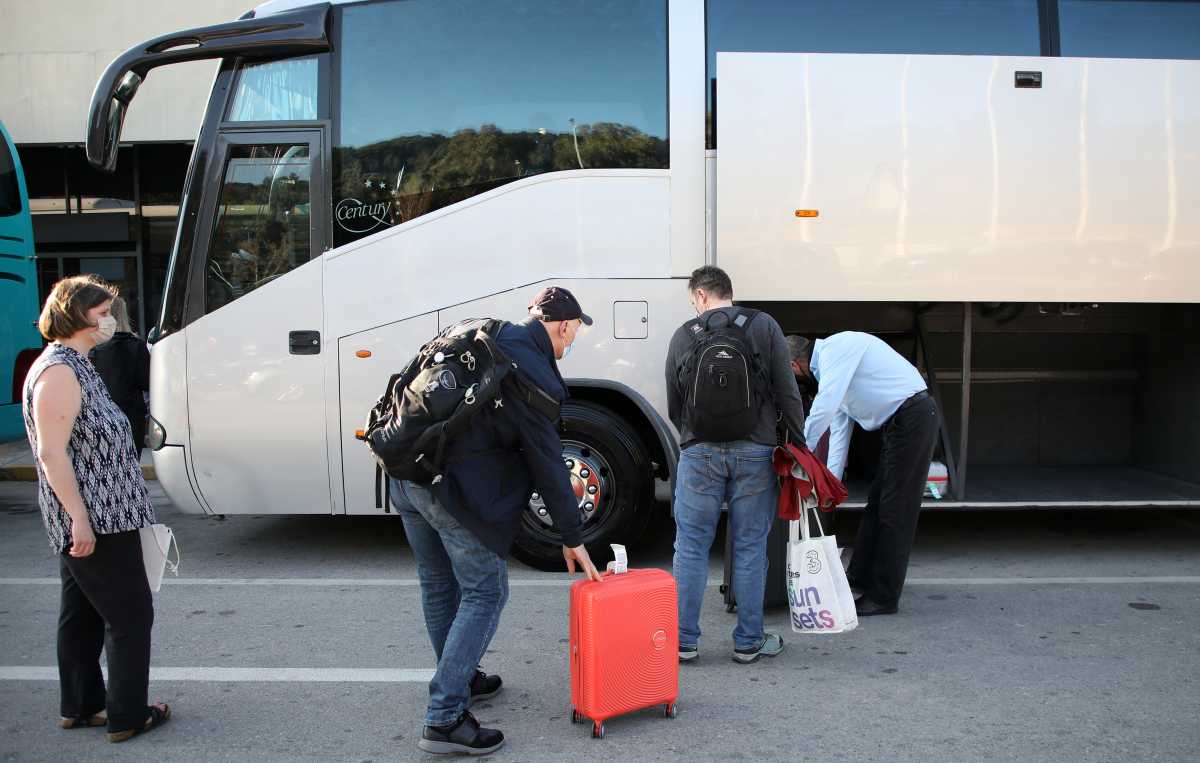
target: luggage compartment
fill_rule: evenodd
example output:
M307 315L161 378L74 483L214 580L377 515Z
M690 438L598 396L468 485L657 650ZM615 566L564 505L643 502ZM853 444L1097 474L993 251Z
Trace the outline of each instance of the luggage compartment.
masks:
M999 303L970 305L969 321L962 303L842 303L755 303L776 316L786 332L818 337L843 330L869 331L884 338L930 377L930 365L946 427L934 459L954 462L949 498L925 501L926 508L981 508L1147 506L1200 507L1200 304ZM850 507L863 505L876 463L880 436L855 428L846 474L851 493ZM928 362L919 355L920 334L926 339ZM964 375L964 348L969 356Z

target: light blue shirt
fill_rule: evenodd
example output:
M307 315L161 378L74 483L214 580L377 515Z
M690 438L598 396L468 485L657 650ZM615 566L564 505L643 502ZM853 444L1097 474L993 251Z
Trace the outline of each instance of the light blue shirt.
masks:
M814 451L822 435L829 429L830 437L827 466L833 474L841 479L854 421L867 431L879 429L910 396L927 389L926 383L914 366L882 340L872 335L859 332L841 332L823 340L816 340L810 364L811 371L819 383L818 392L805 425L805 442Z

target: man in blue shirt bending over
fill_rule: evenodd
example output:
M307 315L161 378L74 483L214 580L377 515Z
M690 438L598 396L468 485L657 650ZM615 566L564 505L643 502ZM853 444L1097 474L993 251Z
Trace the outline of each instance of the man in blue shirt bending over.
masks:
M824 432L830 431L828 469L841 479L854 421L867 431L883 430L879 464L859 529L847 578L859 596L856 600L858 616L890 614L897 612L938 427L937 409L920 374L908 361L878 337L858 332L844 332L792 348L794 369L817 383L818 390L805 426L805 442L814 452Z

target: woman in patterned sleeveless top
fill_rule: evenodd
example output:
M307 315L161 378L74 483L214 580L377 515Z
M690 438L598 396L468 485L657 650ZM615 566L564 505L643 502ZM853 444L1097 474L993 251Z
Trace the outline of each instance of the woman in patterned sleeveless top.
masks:
M171 715L166 704L147 705L153 604L142 557L139 529L155 523L154 512L142 474L128 419L111 399L103 381L87 358L89 350L111 337L115 323L109 312L116 290L95 276L77 276L56 283L39 318L39 331L51 342L35 362L24 382L23 409L27 433L36 457L40 506L51 546L59 556L62 591L57 643L61 698L61 729L108 725L108 741L119 742L163 724ZM102 647L107 653L109 673L107 692L99 663Z

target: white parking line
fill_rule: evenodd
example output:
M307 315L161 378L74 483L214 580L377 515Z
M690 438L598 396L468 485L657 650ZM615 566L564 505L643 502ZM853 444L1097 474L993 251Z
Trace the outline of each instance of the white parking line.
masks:
M174 578L163 579L163 586L244 586L337 587L416 587L420 584L418 579L363 578ZM581 578L547 578L509 580L510 587L564 587ZM60 578L48 577L44 578L0 578L0 585L60 585Z
M984 586L1007 585L1060 585L1183 584L1200 584L1200 576L1123 576L1121 577L1039 577L1017 578L1012 577L980 578L913 578L906 580L906 585L943 585Z
M1032 585L1079 585L1200 584L1200 576L1073 576L1069 577L1031 577L911 578L906 581L907 585L986 586L1009 585L1017 586ZM414 578L374 578L184 578L174 579L168 578L163 581L164 586L231 586L254 587L284 586L297 587L416 587L420 582ZM580 578L548 577L541 578L510 578L509 587L524 587L541 588L567 587ZM59 577L40 578L0 578L0 586L43 585L60 585ZM709 587L721 586L721 581L710 577Z
M255 682L264 683L297 682L377 683L428 683L432 678L435 671L428 669L305 668L242 668L220 667L151 667L150 680L157 681L207 682ZM42 666L0 666L0 680L17 681L59 681L58 667Z

